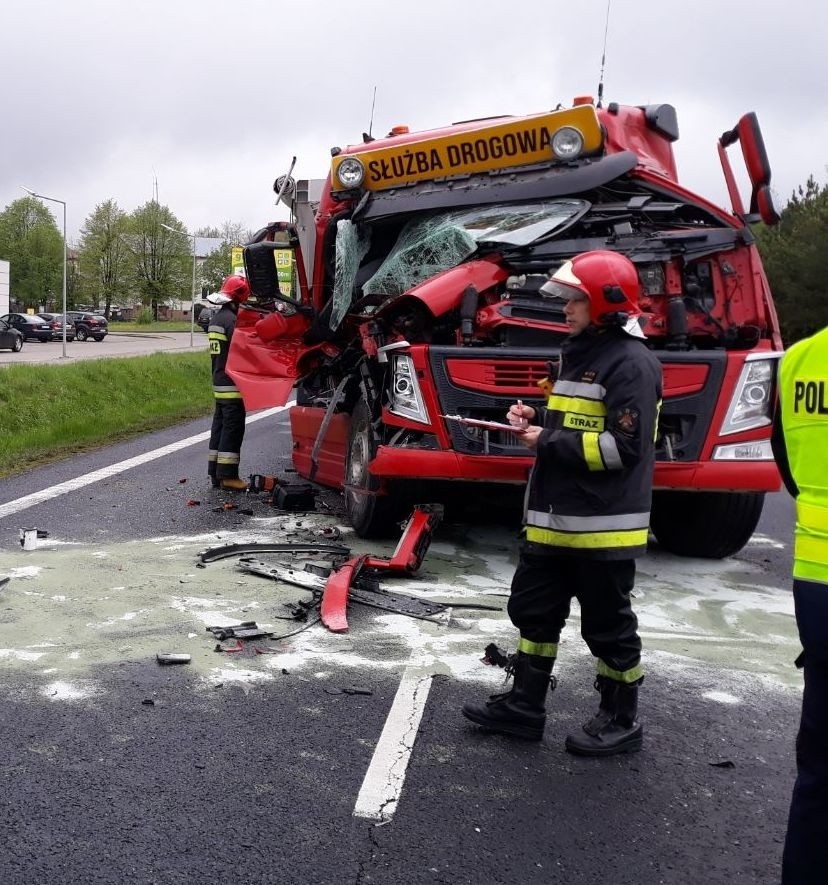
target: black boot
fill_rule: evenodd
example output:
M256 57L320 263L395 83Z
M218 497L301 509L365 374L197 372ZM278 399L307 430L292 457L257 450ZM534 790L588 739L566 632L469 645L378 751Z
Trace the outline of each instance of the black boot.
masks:
M582 733L568 736L565 743L566 749L573 754L589 756L604 756L635 752L641 749L643 741L643 728L636 719L639 681L632 684L621 683L604 676L597 676L595 688L601 692L601 700L598 713L584 725Z
M551 673L555 659L518 652L514 666L514 682L510 691L500 694L492 695L485 704L465 704L461 711L467 719L490 730L531 740L541 740L546 720L545 705L546 693L555 686Z

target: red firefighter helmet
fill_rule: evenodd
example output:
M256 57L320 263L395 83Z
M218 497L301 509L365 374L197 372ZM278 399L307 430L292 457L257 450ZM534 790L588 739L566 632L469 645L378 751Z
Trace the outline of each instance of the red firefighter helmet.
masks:
M625 256L609 250L595 250L577 255L562 265L541 288L542 294L567 300L586 297L590 304L590 321L597 326L619 326L632 337L646 338L638 319L643 315L639 306L640 284L635 265Z
M219 292L207 296L207 300L212 303L218 305L225 304L230 302L243 303L249 299L251 292L250 287L246 278L240 275L232 275L225 278Z

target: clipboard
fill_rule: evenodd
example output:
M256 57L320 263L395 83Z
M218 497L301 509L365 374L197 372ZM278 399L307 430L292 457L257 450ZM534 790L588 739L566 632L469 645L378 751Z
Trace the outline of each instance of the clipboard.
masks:
M463 417L458 415L440 415L441 418L459 423L468 426L475 427L486 430L503 431L514 433L519 435L525 433L525 429L516 427L511 424Z

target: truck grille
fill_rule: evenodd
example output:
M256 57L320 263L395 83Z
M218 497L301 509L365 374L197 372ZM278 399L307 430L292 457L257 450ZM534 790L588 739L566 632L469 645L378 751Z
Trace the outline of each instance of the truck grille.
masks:
M518 398L535 407L544 406L544 398L536 385L548 375L548 360L558 355L547 348L542 351L523 350L512 358L496 348L471 348L460 351L452 347L431 347L429 353L442 413L486 420L504 421L509 407ZM467 454L491 454L526 457L526 448L516 441L516 437L508 432L486 431L449 422L449 429L455 451Z

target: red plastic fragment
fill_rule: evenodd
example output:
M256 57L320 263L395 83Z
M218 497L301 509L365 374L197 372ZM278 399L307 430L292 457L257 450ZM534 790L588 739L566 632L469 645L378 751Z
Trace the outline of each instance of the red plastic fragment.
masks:
M328 577L323 593L320 608L321 618L324 625L333 632L344 632L348 630L346 611L349 588L366 558L362 556L347 561Z

